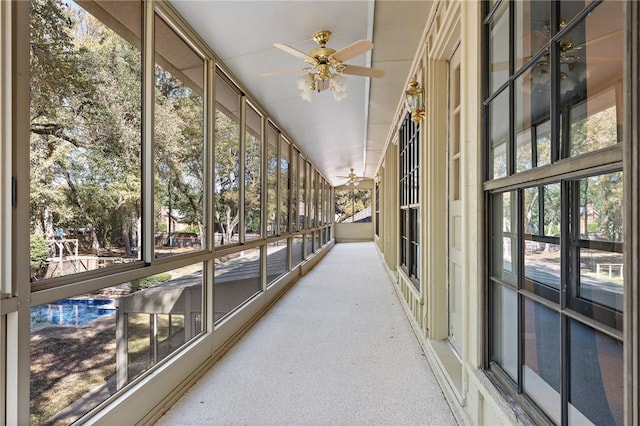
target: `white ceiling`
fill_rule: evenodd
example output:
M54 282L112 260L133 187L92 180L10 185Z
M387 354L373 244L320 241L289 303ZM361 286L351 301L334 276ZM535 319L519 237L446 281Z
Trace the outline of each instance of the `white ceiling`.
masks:
M409 78L410 69L432 5L431 1L360 0L344 1L316 1L312 0L280 1L267 0L255 1L212 1L172 0L172 4L224 64L242 83L257 101L334 186L345 182L336 176L347 175L351 166L359 176L373 177L381 159L385 143ZM329 91L315 93L311 104L299 97L296 80L303 72L296 72L268 77L260 76L266 72L302 67L306 65L302 60L274 47L274 43L286 44L305 53L317 46L312 37L318 30L329 30L333 34L326 46L338 50L360 39L371 39L375 46L373 51L347 61L351 65L369 66L385 70L385 76L377 80L348 75L348 94L346 99L337 102Z

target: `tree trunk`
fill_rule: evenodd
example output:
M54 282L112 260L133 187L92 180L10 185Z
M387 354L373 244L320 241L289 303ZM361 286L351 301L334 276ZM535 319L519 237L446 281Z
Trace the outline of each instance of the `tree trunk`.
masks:
M231 239L233 235L234 228L238 225L239 217L239 212L235 215L233 219L231 219L231 209L229 206L225 206L226 220L226 227L225 231L227 239L227 243L231 243Z
M200 246L203 247L204 235L204 227L202 222L200 221L198 221L198 237L200 242Z
M52 211L48 205L44 208L44 232L47 239L51 239L55 236L53 215Z
M91 248L92 252L99 256L100 252L100 246L95 230L95 229L91 224L87 227L90 229L91 241Z
M121 224L121 232L125 250L124 257L131 257L132 255L130 235L130 224L127 216L122 205L120 205L119 209L119 213Z

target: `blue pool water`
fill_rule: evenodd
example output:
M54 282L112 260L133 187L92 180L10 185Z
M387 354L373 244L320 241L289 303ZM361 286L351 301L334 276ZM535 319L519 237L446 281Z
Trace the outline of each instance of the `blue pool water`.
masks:
M113 300L109 299L66 299L54 303L46 304L34 307L30 309L31 329L39 328L44 326L53 325L76 326L85 324L93 320L114 312Z

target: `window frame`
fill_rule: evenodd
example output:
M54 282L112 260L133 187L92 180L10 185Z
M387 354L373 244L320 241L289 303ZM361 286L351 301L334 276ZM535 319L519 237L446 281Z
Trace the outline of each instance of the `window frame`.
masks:
M420 124L415 122L411 118L411 114L407 112L399 129L398 153L399 157L398 179L399 191L399 210L400 232L399 238L400 250L399 266L409 278L416 289L420 292L420 260L419 256L420 242L420 149Z
M576 254L585 242L570 233L576 228L575 215L578 207L570 191L579 179L627 170L623 154L633 142L628 127L633 120L630 103L618 98L616 105L624 108L622 123L624 136L621 141L619 128L617 144L571 157L568 152L568 107L562 106L559 93L560 70L558 65L552 66L551 86L553 91L550 110L551 130L550 164L516 172L515 95L515 81L534 66L534 62L543 56L544 48L533 55L529 63L516 70L514 54L515 15L514 2L501 1L491 4L486 0L482 6L483 19L482 40L483 52L489 52L491 23L496 13L507 6L509 18L509 70L507 79L490 93L489 54L482 57L483 76L482 80L483 112L483 158L485 219L485 275L484 280L485 296L483 368L490 379L498 386L519 402L536 422L550 422L549 418L523 390L522 380L524 360L521 334L525 320L522 313L525 299L540 303L558 313L561 322L562 368L560 379L562 384L561 417L563 425L568 423L569 385L569 323L577 323L623 344L626 358L628 339L624 339L622 323L630 324L629 298L632 282L629 273L625 273L624 290L624 314L590 302L588 307L600 312L586 316L588 309L580 309L586 304L573 293L581 272L576 266ZM517 217L523 217L524 189L539 187L552 183L561 184L562 235L558 237L542 236L536 240L557 244L561 247L562 265L561 286L572 287L566 291L538 293L539 285L525 283L524 258L524 242L527 238L521 221L516 235L518 248L518 277L516 286L508 285L491 276L493 261L491 240L494 232L492 197L508 191L516 191L518 203ZM495 324L492 317L497 308L494 304L494 286L503 286L515 292L518 301L517 352L518 378L514 381L501 366L493 361ZM492 148L490 115L492 102L506 92L509 100L509 124L506 151L506 176L492 177ZM577 13L566 26L552 34L548 42L551 55L557 58L559 54L558 42L586 19L603 2L593 1ZM536 160L536 140L532 140L539 127L546 119L542 118L535 123L530 123L532 160ZM615 248L624 255L626 271L630 243L634 240L626 233L624 242ZM560 9L551 7L552 26L559 23ZM625 62L622 68L622 81L629 82L629 63ZM627 14L621 25L627 29L632 21ZM583 101L598 95L590 89ZM625 210L624 219L625 228L630 223ZM623 178L626 192L628 181L626 174ZM629 419L628 404L623 415ZM557 302L552 301L552 293L556 293ZM625 199L622 206L628 206L629 202Z

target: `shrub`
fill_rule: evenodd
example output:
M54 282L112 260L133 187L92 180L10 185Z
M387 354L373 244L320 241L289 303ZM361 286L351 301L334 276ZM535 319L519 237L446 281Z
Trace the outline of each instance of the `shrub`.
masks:
M134 280L131 283L131 292L134 292L160 284L170 280L172 278L170 273L162 273L147 277Z
M30 237L30 267L33 272L37 272L42 266L49 256L49 248L44 238L40 235L36 235L32 234Z

